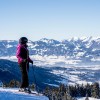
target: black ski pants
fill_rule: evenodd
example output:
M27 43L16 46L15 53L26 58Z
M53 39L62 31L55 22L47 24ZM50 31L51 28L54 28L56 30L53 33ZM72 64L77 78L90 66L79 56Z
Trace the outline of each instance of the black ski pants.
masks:
M29 85L28 74L27 67L27 63L25 62L21 62L23 63L19 64L21 72L21 84L20 88L27 88Z

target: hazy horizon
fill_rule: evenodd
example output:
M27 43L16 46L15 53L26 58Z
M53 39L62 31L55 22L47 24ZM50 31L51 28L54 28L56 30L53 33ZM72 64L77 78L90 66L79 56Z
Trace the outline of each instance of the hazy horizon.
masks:
M84 39L82 40L86 39L90 39L90 37L93 41L93 39L97 39L100 38L100 37L94 37L90 36L88 37L84 36L82 37L73 37L61 39L59 40L60 39L47 38L42 38L35 40L29 39L28 37L28 40L35 41L41 40L44 39L51 39L60 41L67 40L75 39L73 40ZM9 42L9 40L14 41L12 40L18 41L20 39L0 39L0 41L4 40L8 40Z

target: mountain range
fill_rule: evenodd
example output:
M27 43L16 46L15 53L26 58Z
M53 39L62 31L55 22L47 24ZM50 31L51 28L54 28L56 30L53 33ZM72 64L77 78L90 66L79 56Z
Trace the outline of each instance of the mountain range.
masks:
M28 46L30 53L30 57L33 59L35 68L35 74L37 78L37 83L39 87L39 88L43 88L48 85L51 86L56 86L60 84L61 83L68 84L72 84L83 83L99 81L100 80L99 75L100 77L100 38L94 38L90 37L88 38L74 38L60 41L52 39L48 39L44 38L37 41L33 41L29 40L28 45ZM14 40L1 40L0 42L0 80L3 81L9 82L10 80L14 78L15 79L20 80L20 73L17 62L16 58L14 58L16 54L16 50L18 43L18 41ZM34 82L33 73L31 65L30 64L30 69L29 73L30 83L32 83ZM5 59L1 59L2 58L7 58ZM78 63L78 64L76 63L77 61Z
M58 56L63 56L68 59L80 60L85 61L100 61L100 38L95 38L90 37L86 38L76 38L68 39L60 41L52 39L48 39L44 38L37 41L33 41L29 40L28 45L28 47L30 51L30 55L34 55L47 56L55 56L60 57ZM16 48L18 44L18 41L14 40L1 40L0 43L0 57L5 56L15 56L16 54Z

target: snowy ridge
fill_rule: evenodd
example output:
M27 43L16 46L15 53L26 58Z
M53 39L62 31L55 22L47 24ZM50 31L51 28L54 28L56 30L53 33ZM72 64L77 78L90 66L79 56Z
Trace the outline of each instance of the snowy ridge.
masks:
M76 59L80 59L85 58L85 59L89 58L91 61L91 58L98 56L99 56L100 46L100 38L95 38L95 39L91 37L87 38L82 38L84 39L78 38L79 39L74 38L66 40L60 41L55 40L51 39L48 39L44 38L37 41L33 41L29 40L28 46L29 44L30 54L33 55L38 55L45 56L43 55L52 56L64 56ZM16 51L16 47L18 43L18 41L11 41L7 40L3 40L1 41L0 42L0 47L3 47L1 48L0 49L0 56L11 56L15 55ZM89 57L86 57L87 56Z
M50 100L46 97L41 95L39 96L38 96L35 94L29 94L21 92L18 92L18 89L8 88L0 88L0 100L9 100L7 99L12 100L41 100L42 97L42 100Z
M33 41L29 40L28 45L29 45L30 55L34 55L47 56L64 56L71 59L77 59L83 61L87 60L89 61L93 61L90 59L96 59L96 57L99 57L100 58L100 40L99 36L98 38L89 37L81 38L77 38L75 37L73 38L60 41L59 41L52 39L48 39L44 38L37 41ZM18 42L19 41L9 40L1 40L0 43L0 54L1 58L3 56L14 56L16 53L16 49Z

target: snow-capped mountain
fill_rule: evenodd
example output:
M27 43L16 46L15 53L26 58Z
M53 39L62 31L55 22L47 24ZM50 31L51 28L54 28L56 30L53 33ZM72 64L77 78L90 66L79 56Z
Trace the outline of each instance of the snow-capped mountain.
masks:
M100 61L100 38L94 38L90 37L88 38L76 38L68 39L60 41L55 40L51 39L48 39L44 38L37 41L29 41L28 46L29 46L30 54L31 55L36 55L34 56L38 55L43 57L46 56L54 56L58 57L61 56L65 57L68 61L68 59L72 59L77 60L91 62L92 60L92 62L96 61L96 62ZM0 57L5 56L15 56L16 52L16 48L18 43L18 41L12 40L1 40L0 43Z
M66 83L64 84L71 83L77 83L92 82L99 81L100 80L99 75L100 77L99 71L100 73L100 38L94 38L90 37L88 38L74 38L66 40L59 41L51 39L48 39L44 38L37 41L33 41L29 40L28 44L30 53L30 56L33 60L34 61L34 65L41 66L36 71L38 77L39 74L38 81L39 79L39 84L46 85L59 85L59 83ZM17 60L15 56L16 54L16 50L18 43L18 41L12 40L4 40L0 41L0 58L4 58L10 60L14 60L14 58L16 62ZM8 76L12 79L11 75L12 76L16 78L14 79L19 79L17 75L20 74L18 70L18 65L12 65L12 61L11 63L8 63L5 61L3 61L3 65L1 60L0 59L0 74L1 78L0 80L2 80L6 79L6 76ZM32 76L32 69L30 69L31 71L30 77L33 77ZM12 67L15 68L17 68L17 71L16 69L12 69ZM5 65L5 62L8 64ZM43 77L45 77L46 76L45 80ZM17 73L16 75L13 73ZM41 86L39 87L43 87L45 86ZM4 67L5 66L6 66L6 68ZM17 66L15 67L12 66ZM9 74L7 74L8 72ZM29 78L31 79L33 78ZM9 56L9 59L8 58Z

